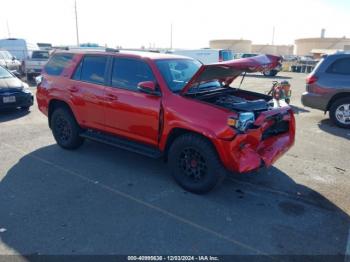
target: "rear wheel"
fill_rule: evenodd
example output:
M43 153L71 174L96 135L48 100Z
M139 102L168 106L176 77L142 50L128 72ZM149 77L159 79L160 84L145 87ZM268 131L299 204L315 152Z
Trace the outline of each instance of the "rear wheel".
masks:
M263 72L264 76L276 76L278 72L277 70L267 70L269 71L265 71Z
M330 114L330 118L334 124L335 124L340 127L345 128L350 128L350 97L345 97L347 98L342 98L337 100L331 105L329 113Z
M71 112L65 108L58 108L52 113L51 120L51 126L54 138L59 146L66 149L75 149L79 147L83 142L83 138L80 137L80 128Z
M201 194L208 192L218 185L226 176L226 171L223 167L219 159L216 151L208 140L197 135L191 134L185 134L176 139L170 147L168 159L169 159L169 166L173 176L177 183L186 190L194 193Z

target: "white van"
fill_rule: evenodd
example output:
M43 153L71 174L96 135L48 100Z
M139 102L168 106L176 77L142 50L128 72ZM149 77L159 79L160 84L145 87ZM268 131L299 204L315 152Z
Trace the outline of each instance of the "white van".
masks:
M217 49L209 49L203 48L205 49L185 50L170 50L166 52L172 54L185 56L190 57L199 61L204 64L208 64L231 60L235 57L233 57L233 51L231 50Z
M39 48L37 44L33 44L28 42L24 39L13 38L9 38L7 39L0 39L0 48L8 51L18 60L22 62L30 58L32 54L33 51L38 50L39 50Z

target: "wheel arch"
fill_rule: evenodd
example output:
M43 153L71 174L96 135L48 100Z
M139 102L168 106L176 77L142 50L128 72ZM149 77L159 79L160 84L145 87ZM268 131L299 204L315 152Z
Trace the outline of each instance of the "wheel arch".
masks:
M51 127L51 119L52 113L53 113L55 109L60 108L65 108L70 111L70 112L76 120L75 115L70 106L68 103L62 100L56 99L51 99L48 106L48 122L50 129Z
M173 128L169 133L167 137L164 149L164 160L167 161L168 159L168 153L171 146L176 139L181 136L185 134L191 134L196 135L205 139L209 142L215 151L219 154L215 145L211 137L204 134L200 132L193 130L180 127L175 127L177 128Z
M350 98L350 92L340 92L342 93L338 93L333 96L328 103L326 109L326 111L329 111L332 105L336 100L344 98Z

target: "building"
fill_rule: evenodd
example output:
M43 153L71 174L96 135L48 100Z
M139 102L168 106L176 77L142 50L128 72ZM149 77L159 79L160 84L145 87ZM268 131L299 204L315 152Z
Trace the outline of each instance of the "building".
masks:
M275 55L285 56L289 55L293 55L294 47L293 45L270 45L266 44L266 45L257 44L253 44L252 47L252 53L270 54Z
M211 40L209 44L211 49L227 49L231 50L235 53L251 53L252 45L252 41L248 40L244 40L242 39L238 40L234 39L222 39L220 40Z
M300 56L311 55L313 54L312 50L323 50L322 52L324 52L324 50L345 50L350 46L350 38L331 38L321 37L319 38L307 38L299 39L295 40L295 54Z

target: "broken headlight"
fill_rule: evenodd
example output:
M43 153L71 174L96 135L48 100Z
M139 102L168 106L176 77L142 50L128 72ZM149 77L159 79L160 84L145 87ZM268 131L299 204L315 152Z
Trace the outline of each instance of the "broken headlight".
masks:
M249 126L255 122L255 117L254 113L250 112L241 112L240 114L239 112L238 118L229 118L228 121L228 125L234 127L240 131L243 132L245 132Z

